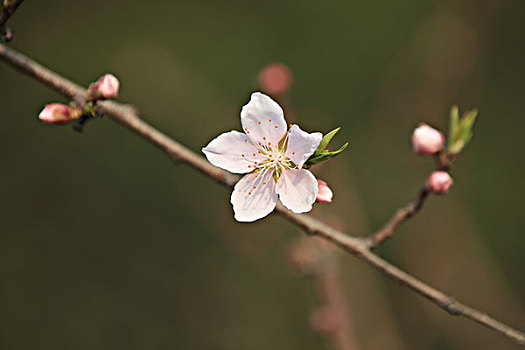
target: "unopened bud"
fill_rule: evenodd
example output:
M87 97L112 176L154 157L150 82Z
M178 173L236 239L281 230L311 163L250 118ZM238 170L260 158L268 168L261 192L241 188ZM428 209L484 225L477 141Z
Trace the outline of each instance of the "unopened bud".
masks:
M429 177L426 184L427 190L428 190L437 194L444 194L448 192L448 190L453 183L452 179L448 173L444 171L434 171Z
M52 103L45 106L45 108L41 111L39 115L39 119L46 123L59 124L63 124L68 122L76 118L77 116L73 109L69 106L64 104L56 103Z
M292 75L290 69L285 65L281 63L270 63L264 67L261 71L259 75L259 84L264 91L271 95L280 95L286 92L289 88L291 84L292 80Z
M431 127L426 124L422 124L415 129L412 135L412 140L413 148L415 152L423 155L427 155L434 154L438 152L442 149L444 142L444 138L443 134L439 131Z
M318 179L317 181L318 183L318 194L316 200L318 202L324 203L328 203L332 202L333 193L331 189L328 187L327 183L323 181Z
M109 99L114 98L118 95L119 87L119 80L114 76L110 74L105 74L94 83L90 84L88 88L88 99L92 100L103 99Z

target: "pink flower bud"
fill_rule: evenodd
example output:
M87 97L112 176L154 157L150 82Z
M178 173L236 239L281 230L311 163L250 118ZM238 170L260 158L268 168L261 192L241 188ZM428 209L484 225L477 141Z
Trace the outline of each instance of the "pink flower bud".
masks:
M71 108L67 105L62 104L58 103L52 103L45 106L45 108L41 111L39 115L39 119L46 123L59 124L63 124L68 122L75 118L75 114Z
M413 148L415 152L423 155L427 155L434 154L438 152L442 149L444 142L444 138L443 134L439 131L431 127L426 124L422 124L413 131L412 138Z
M285 65L281 63L270 63L264 67L261 71L259 75L259 84L264 91L271 95L280 95L286 92L289 88L291 84L292 80L292 75L290 69Z
M323 181L318 179L317 181L318 183L318 194L316 200L317 202L328 203L332 202L333 193L331 189L328 187L327 183Z
M119 87L119 80L114 76L110 74L106 74L93 83L89 85L88 92L88 98L92 100L103 99L109 99L114 98L118 95Z
M447 172L443 171L434 171L429 177L426 184L427 189L437 194L443 194L447 193L449 189L453 182L452 178L450 176Z

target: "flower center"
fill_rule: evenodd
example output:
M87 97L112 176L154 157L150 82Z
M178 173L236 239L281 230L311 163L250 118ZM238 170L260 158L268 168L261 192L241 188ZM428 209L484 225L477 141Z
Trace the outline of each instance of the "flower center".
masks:
M258 153L262 156L263 160L259 163L254 161L254 172L265 172L269 171L273 173L273 177L276 182L281 175L284 170L295 168L295 164L285 155L286 148L286 144L287 138L281 144L274 148L267 146L261 144L258 148Z

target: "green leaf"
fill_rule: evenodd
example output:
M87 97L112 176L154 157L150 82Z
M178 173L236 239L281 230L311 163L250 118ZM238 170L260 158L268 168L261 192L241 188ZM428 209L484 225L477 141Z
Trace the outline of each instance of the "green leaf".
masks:
M315 152L305 163L305 166L308 167L321 162L326 161L337 156L339 154L348 146L348 143L345 143L342 147L335 151L323 151L316 154Z
M335 135L340 129L340 127L339 127L324 135L318 147L314 153L314 155L316 155L322 153L326 148L328 144Z
M448 147L450 148L453 145L457 138L457 133L459 129L459 110L458 106L454 106L451 108L450 117L450 124L449 139L449 143Z
M454 117L454 106L451 112L451 121L448 150L450 153L457 154L462 151L464 147L468 144L471 139L473 135L472 130L478 113L477 109L475 109L465 112L461 118L457 122L456 119L458 117Z

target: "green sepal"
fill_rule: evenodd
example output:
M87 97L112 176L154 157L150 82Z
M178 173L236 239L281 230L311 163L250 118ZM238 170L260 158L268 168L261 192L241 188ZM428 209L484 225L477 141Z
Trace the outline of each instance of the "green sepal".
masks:
M459 116L459 112L457 106L453 106L451 111L450 128L449 141L448 148L448 152L452 154L457 154L461 152L471 139L473 135L472 130L478 113L477 109L473 109L469 111L465 112L461 118Z

